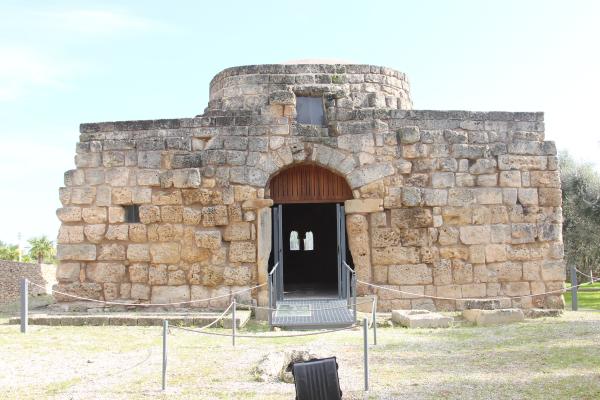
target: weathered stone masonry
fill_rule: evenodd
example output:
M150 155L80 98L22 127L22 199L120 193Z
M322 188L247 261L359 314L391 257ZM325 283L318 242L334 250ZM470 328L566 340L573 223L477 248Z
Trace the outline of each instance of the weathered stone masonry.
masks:
M355 198L346 202L348 242L359 279L413 293L460 299L537 294L563 288L564 271L561 229L561 193L555 145L544 140L543 113L527 113L412 110L406 75L387 68L365 65L264 65L230 68L219 73L211 82L209 107L196 118L81 124L75 169L65 173L65 186L59 190L63 207L56 212L62 223L58 238L58 289L96 299L159 302L194 300L230 292L266 282L267 264L271 246L269 180L284 168L301 163L314 163L345 177ZM420 308L455 309L463 307L462 301L426 299L379 290L379 309ZM296 96L322 96L327 123L324 127L296 124ZM562 296L553 294L504 301L518 307L563 307ZM140 223L126 223L123 205L140 204ZM222 298L197 307L221 308L231 300ZM266 304L266 289L245 295ZM366 286L360 286L361 294L372 292Z

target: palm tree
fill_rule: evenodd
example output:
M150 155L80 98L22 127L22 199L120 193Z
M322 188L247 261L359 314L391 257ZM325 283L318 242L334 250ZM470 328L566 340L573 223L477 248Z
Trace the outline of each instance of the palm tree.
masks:
M32 258L36 258L40 265L46 258L50 258L54 255L55 251L54 246L52 241L45 236L40 236L40 237L29 239L28 242L31 246L29 254Z
M0 241L0 260L17 261L18 261L19 257L19 252L18 247L17 245L13 245L5 244L4 242Z

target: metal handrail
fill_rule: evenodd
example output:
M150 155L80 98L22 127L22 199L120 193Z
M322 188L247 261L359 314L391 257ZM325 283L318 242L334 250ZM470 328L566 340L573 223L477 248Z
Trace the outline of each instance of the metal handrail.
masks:
M273 274L279 266L280 263L278 261L273 267L271 271L267 274L272 275L273 275Z
M347 261L342 261L342 265L344 265L348 270L349 271L351 272L349 273L354 273L355 271L351 269L351 267L345 262Z
M268 274L267 280L268 286L268 307L269 305L268 318L269 326L272 327L272 315L274 306L273 302L273 298L274 294L273 286L277 287L276 282L273 278L276 271L280 264L281 263L277 262L272 269ZM275 300L275 306L276 304L276 298Z
M356 286L357 282L356 275L356 271L351 268L345 261L342 261L342 265L344 265L347 269L346 273L350 273L351 282L347 290L351 293L347 293L347 301L350 301L350 294L352 298L352 302L353 316L356 323L357 317L357 309Z

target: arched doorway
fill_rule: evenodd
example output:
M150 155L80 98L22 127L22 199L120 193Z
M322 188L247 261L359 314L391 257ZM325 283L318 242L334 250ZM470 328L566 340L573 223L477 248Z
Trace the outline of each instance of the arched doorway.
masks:
M282 269L282 279L283 295L287 298L310 297L338 297L344 289L341 280L341 263L347 259L345 220L343 208L344 201L352 198L352 191L344 178L322 167L312 164L304 164L288 168L272 178L269 186L270 196L274 202L273 223L274 236L273 263L280 262Z

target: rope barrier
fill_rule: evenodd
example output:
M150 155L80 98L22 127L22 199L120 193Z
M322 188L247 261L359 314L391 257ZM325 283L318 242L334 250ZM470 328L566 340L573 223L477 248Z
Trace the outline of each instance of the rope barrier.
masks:
M236 334L235 337L240 338L272 339L297 337L312 336L336 332L348 330L352 330L358 327L357 325L353 325L349 327L318 331L316 332L310 332L301 334L279 335L242 335ZM200 331L196 329L192 329L190 328L173 326L173 328L194 333L202 334L207 335L227 337L231 337L234 335L230 334L212 332Z
M243 289L227 294L212 297L203 299L199 299L187 301L167 303L134 303L122 302L108 301L88 298L67 293L51 289L51 292L57 294L81 300L111 305L132 306L152 307L153 306L170 306L188 304L198 303L232 296L259 288L266 285L266 283L249 288ZM45 286L40 285L30 281L28 283L46 290Z
M575 268L575 271L584 276L587 278L591 279L591 282L595 282L600 281L600 277L596 278L579 270L580 269Z
M229 303L231 304L212 322L207 325L197 328L195 329L200 330L202 330L207 329L215 324L222 319L231 308L233 305L233 303ZM232 322L235 323L235 321Z
M456 298L436 296L429 295L423 294L417 294L412 292L408 292L379 285L369 283L361 280L357 280L357 282L362 284L380 289L402 294L408 295L413 298L427 298L441 300L451 300L449 301L464 300L461 298ZM490 298L483 298L483 300L497 300L512 299L533 297L542 296L558 293L566 292L570 290L574 287L581 287L587 285L592 284L595 280L594 281L586 282L572 287L554 290L536 294L533 294L514 296L494 297Z

